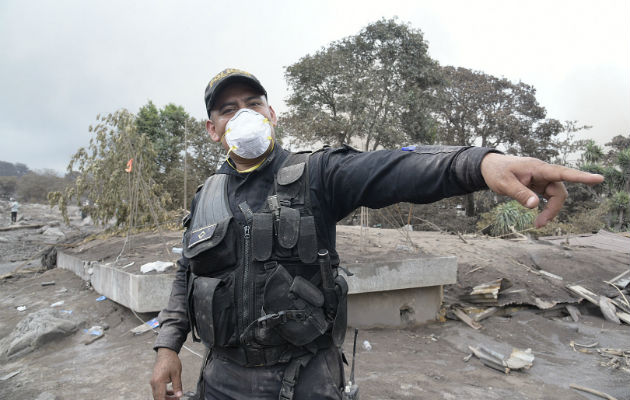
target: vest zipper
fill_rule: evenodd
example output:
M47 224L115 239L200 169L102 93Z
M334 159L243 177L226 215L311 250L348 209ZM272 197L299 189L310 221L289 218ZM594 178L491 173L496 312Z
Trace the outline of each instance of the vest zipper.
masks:
M250 252L251 239L250 232L250 225L244 225L244 254L243 283L243 328L247 327L251 321L250 320L250 314L253 298L253 286L251 282L251 274L250 269L251 265Z

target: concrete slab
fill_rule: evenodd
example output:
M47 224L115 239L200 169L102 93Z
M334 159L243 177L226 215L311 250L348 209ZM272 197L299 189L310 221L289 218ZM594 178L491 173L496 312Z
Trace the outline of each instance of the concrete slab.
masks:
M349 312L349 325L362 328L373 327L402 327L434 320L440 308L442 300L442 285L456 282L457 266L456 257L424 257L413 259L371 263L353 264L351 268L355 276L347 277L349 288L348 308ZM58 267L70 270L91 284L101 294L116 302L137 312L160 312L167 304L175 274L172 269L167 273L140 274L126 271L109 263L82 260L79 254L69 254L60 250L58 254Z
M128 272L118 268L92 261L85 261L74 255L58 252L57 265L61 268L70 270L83 279L90 282L96 291L114 301L137 312L154 312L161 311L167 304L175 274L171 273L143 275Z
M348 308L348 324L353 327L361 328L390 327L400 328L424 323L435 320L442 304L443 294L442 285L457 283L457 258L451 257L426 257L411 259L369 263L352 264L351 271L354 275L346 278L349 287Z
M402 260L395 260L383 262L363 263L353 264L349 269L354 275L347 278L350 294L387 291L457 283L457 258L452 257L425 257Z

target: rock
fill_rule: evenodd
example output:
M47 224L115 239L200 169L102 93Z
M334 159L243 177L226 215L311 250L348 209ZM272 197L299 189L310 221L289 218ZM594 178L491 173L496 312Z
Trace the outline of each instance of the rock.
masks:
M43 392L34 400L56 400L59 398L53 394L49 392Z
M74 320L72 314L64 314L59 310L46 308L29 314L19 322L9 336L0 343L0 355L9 358L19 357L30 352L47 343L69 335L75 332L78 328L79 322Z
M0 237L0 243L8 243L9 241L8 239L4 237Z
M43 229L42 235L47 236L54 238L60 238L65 236L65 235L59 228L54 227L50 227Z

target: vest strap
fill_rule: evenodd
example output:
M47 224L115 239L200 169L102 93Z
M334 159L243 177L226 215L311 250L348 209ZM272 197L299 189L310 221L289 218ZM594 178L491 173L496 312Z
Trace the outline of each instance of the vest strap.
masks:
M279 393L279 400L292 400L295 392L295 386L298 380L301 368L306 367L313 357L313 354L309 353L293 359L287 366L284 373L281 389Z
M268 213L254 213L252 223L252 253L255 260L260 261L265 261L269 259L272 253L273 245L273 216Z

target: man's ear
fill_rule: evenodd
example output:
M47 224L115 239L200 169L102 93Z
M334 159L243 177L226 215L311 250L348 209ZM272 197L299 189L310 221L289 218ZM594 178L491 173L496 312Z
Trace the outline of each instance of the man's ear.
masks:
M277 124L277 118L276 114L274 110L270 105L269 107L271 119L271 122L273 126L276 126Z
M221 138L219 134L216 132L216 128L214 123L210 120L206 121L206 129L209 135L214 142L219 142Z

